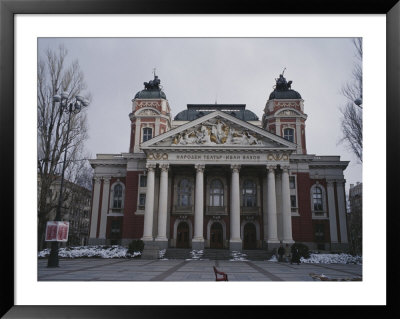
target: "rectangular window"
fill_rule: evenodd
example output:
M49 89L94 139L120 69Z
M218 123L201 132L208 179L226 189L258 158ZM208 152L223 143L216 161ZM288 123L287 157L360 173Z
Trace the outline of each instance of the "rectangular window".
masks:
M140 187L147 187L147 176L143 175L141 175L140 178Z
M295 189L296 187L296 181L295 176L289 176L289 179L290 189Z
M291 206L292 208L296 208L297 206L296 200L296 196L295 195L291 195L290 198L291 202Z
M140 194L139 195L139 207L140 209L144 209L145 208L146 194L142 193Z

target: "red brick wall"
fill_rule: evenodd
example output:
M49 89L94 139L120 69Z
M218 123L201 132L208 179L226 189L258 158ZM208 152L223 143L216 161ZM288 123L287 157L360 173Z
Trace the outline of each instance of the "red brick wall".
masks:
M128 171L126 176L125 187L125 194L124 213L122 231L122 238L133 238L140 239L143 235L144 219L144 215L135 215L137 208L138 185L139 179L139 174L143 174L143 171Z
M292 229L293 239L296 241L313 241L313 228L311 214L311 208L310 191L311 183L309 173L297 173L297 189L298 201L299 217L292 217Z

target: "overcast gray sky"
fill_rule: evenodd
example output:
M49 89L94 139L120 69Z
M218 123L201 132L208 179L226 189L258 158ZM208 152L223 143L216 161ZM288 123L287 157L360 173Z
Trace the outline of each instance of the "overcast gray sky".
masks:
M93 158L99 153L115 153L128 152L129 142L130 121L128 115L131 111L131 101L136 93L143 89L143 82L153 79L152 71L155 67L172 110L172 116L185 109L187 104L204 103L219 103L246 104L246 108L252 111L261 119L266 102L277 77L286 66L285 76L288 81L293 80L292 88L300 93L304 101L304 109L308 117L306 124L307 150L309 154L326 155L340 155L342 160L351 161L345 172L347 190L350 183L362 182L362 167L344 144L338 144L341 137L340 122L340 107L344 105L345 99L340 93L341 86L350 79L355 58L355 52L350 38L39 38L39 56L49 48L56 49L61 43L67 48L69 61L77 59L85 76L88 89L92 96L92 101L88 109L89 138L86 144L87 149Z

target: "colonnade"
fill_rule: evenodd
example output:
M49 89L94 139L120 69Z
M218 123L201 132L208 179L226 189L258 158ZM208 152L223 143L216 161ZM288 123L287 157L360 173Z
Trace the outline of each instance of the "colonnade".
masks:
M239 174L241 165L233 164L231 166L230 227L230 249L241 249L242 243L240 231L240 191ZM195 192L194 232L192 242L192 247L197 248L204 247L203 223L204 201L204 172L205 166L201 164L194 165L196 171ZM267 189L267 215L268 233L265 239L267 243L274 244L279 243L278 234L276 186L275 187L276 171L277 166L266 165L268 186ZM169 241L166 235L167 223L167 212L168 176L169 164L161 164L159 200L158 211L158 232L155 241L164 242ZM148 163L146 166L147 170L147 190L145 206L144 223L144 230L142 240L147 241L153 241L153 223L155 180L155 173L156 165ZM281 240L285 243L293 243L292 234L290 197L289 180L289 165L285 166L281 166L282 172L282 194L281 198L283 234Z

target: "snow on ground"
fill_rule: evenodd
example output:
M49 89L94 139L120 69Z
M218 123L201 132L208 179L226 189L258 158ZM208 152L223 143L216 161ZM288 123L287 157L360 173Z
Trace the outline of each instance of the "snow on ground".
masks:
M128 248L119 245L107 246L98 245L96 246L85 246L67 247L59 248L59 257L64 258L130 258L140 256L141 252L128 253ZM362 265L362 256L353 256L349 254L321 254L311 253L310 258L306 259L302 257L300 263L327 264L355 264ZM247 261L247 255L238 251L232 251L230 261ZM190 252L191 258L186 260L202 260L204 252L203 250L193 250ZM38 258L46 258L50 253L50 249L46 248L38 253ZM159 260L168 260L164 258L167 249L159 250ZM278 262L277 258L274 254L268 261L273 262Z
M231 254L232 258L228 261L247 261L247 255L238 251L232 251Z
M311 253L309 258L305 259L306 258L301 257L300 262L302 263L325 264L355 264L362 265L362 256L353 256L349 254L342 253L340 254L317 254ZM274 262L278 261L275 255L268 261Z
M139 252L135 252L132 254L128 253L128 249L122 246L115 245L111 246L104 246L99 245L95 246L87 246L65 247L59 248L59 257L64 258L129 258L136 257L142 254ZM46 248L38 253L38 258L46 258L50 253L50 249Z

